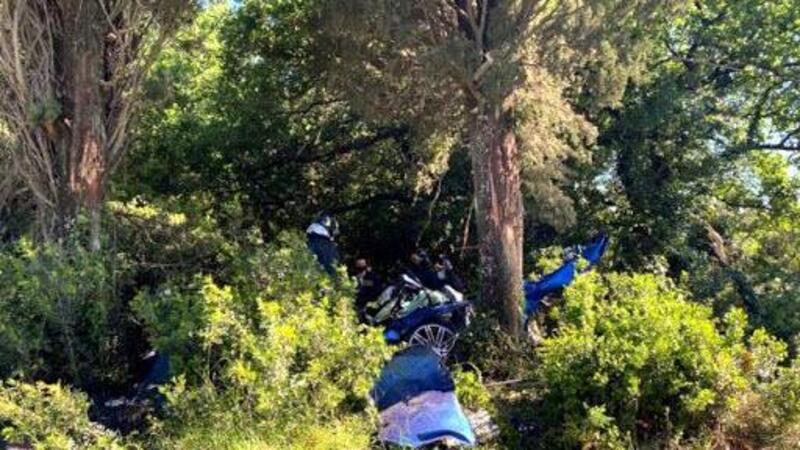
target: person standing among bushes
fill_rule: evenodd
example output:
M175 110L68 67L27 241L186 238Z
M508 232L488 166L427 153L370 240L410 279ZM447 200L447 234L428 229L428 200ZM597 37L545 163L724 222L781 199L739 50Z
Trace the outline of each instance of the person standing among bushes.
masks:
M327 273L332 277L336 277L336 271L335 266L340 259L337 246L335 242L335 238L339 233L338 221L330 214L322 212L318 217L306 230L307 242L308 247Z
M358 287L356 298L356 307L360 314L368 303L374 301L380 296L383 287L381 278L372 269L365 258L360 258L355 261L355 276Z

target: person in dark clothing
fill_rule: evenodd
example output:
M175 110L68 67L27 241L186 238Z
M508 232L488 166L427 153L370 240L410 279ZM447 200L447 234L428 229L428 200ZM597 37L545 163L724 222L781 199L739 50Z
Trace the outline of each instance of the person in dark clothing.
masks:
M408 273L419 281L425 288L436 290L444 289L445 283L437 277L436 273L433 271L430 259L424 250L418 250L410 256L410 264L407 269Z
M464 282L455 272L452 264L445 254L440 254L435 260L433 266L437 278L457 291L463 293L466 289L466 285Z
M338 234L338 224L333 216L329 214L323 213L306 229L307 243L308 247L315 256L326 272L332 277L336 277L336 265L340 259L337 246L336 247L335 238Z
M355 261L355 275L358 286L356 298L356 305L357 311L362 312L368 303L375 301L380 295L383 288L382 281L378 275L371 268L366 260L362 258Z

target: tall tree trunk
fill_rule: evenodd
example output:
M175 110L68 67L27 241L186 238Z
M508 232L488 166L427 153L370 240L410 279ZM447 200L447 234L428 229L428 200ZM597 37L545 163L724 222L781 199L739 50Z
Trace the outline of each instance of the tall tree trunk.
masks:
M69 198L64 202L72 208L66 213L73 216L82 210L88 213L90 220L90 245L93 250L100 250L100 220L107 168L104 95L104 68L106 19L98 1L70 0L65 12L64 72L65 76L66 114L70 121L69 130L70 141L68 146L64 180Z
M195 0L0 0L0 51L3 61L0 65L0 114L15 142L12 160L14 170L32 197L41 237L47 240L63 238L80 213L91 219L91 247L98 250L100 243L100 221L105 191L110 173L119 163L125 152L131 118L135 111L136 94L155 55L168 35L176 30L187 12L194 9Z
M503 328L514 337L521 335L523 210L520 174L520 164L516 138L510 118L506 113L484 113L477 117L474 125L470 146L477 209L476 214L478 228L481 265L482 291L482 302L490 302L500 308Z

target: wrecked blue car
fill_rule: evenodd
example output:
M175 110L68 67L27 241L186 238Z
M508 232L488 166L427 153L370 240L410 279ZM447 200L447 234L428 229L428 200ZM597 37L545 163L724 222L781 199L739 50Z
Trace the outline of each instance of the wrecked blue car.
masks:
M447 286L442 291L425 288L422 283L405 273L398 283L386 289L372 306L366 317L372 325L385 327L384 335L388 343L395 344L406 342L413 346L420 346L429 348L444 360L455 345L459 334L469 323L472 312L472 306L461 293Z
M388 343L397 344L404 342L430 348L444 360L454 346L461 331L468 326L473 313L472 305L464 299L463 295L448 286L440 291L425 288L420 281L404 273L398 283L386 289L377 301L371 305L371 312L366 315L367 321L372 325L385 327L384 335ZM609 243L608 235L600 234L585 245L571 248L563 264L556 270L535 281L525 281L523 285L525 302L524 313L526 330L536 323L531 320L540 308L545 297L561 290L571 283L580 270L587 271L599 262ZM579 259L585 259L589 265L579 270Z
M474 432L457 399L453 380L449 373L443 366L440 357L430 348L415 346L399 351L383 369L371 393L380 415L381 424L379 438L382 442L399 446L417 448L431 444L444 442L450 444L472 446L477 442Z

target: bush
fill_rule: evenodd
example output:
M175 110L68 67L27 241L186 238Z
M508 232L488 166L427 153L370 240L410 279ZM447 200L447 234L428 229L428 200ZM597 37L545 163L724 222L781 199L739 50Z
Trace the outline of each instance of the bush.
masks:
M470 410L476 411L481 409L488 410L492 410L492 402L491 395L483 383L478 372L458 368L452 372L453 379L456 387L456 393L461 405Z
M202 269L219 275L234 264L226 264L239 249L239 245L225 240L215 222L198 212L176 213L142 202L123 204L112 202L108 206L108 225L101 252L92 252L84 245L83 220L79 220L73 232L61 243L35 243L24 238L0 249L0 378L12 376L27 380L63 381L95 392L127 386L142 356L147 350L143 341L140 327L129 308L129 303L136 290L156 285L170 275L176 277Z
M531 374L531 369L535 364L534 354L530 350L531 346L529 342L515 339L505 332L502 327L496 311L489 311L487 305L478 303L476 314L470 325L461 335L454 349L454 355L457 360L465 361L478 368L486 379L505 380L515 378L529 378Z
M104 253L93 253L72 238L61 245L45 244L35 246L28 240L23 239L0 252L0 377L16 376L28 379L61 380L81 386L115 384L124 380L129 371L127 366L129 351L123 344L130 341L126 336L133 326L126 315L118 292L130 281L130 267L123 256Z
M240 242L260 244L251 231L229 224L230 235L226 235L216 220L212 218L205 200L194 196L183 201L164 199L155 204L136 198L126 203L112 201L107 204L108 215L107 246L110 250L118 249L123 252L136 268L139 285L154 287L168 279L183 276L191 276L199 272L213 274L218 277L225 277L230 271L231 265L242 251Z
M0 426L2 430L2 438L9 443L28 445L38 449L94 449L101 450L123 448L119 440L115 434L90 421L87 416L89 404L85 395L73 392L57 384L34 383L30 384L8 381L0 384Z
M331 439L367 443L375 421L368 419L368 393L389 351L379 330L358 325L353 306L354 286L346 279L336 283L321 271L300 235L285 234L265 251L241 256L235 285L218 285L210 276L198 276L188 285L169 283L153 293L138 296L133 307L145 323L156 348L170 355L177 380L167 393L170 416L160 426L166 447L189 447L198 433L212 434L219 439L232 435L282 448L307 439L318 448L331 447L318 441L326 430L332 430ZM260 430L255 437L248 429ZM351 424L369 424L357 428Z
M84 244L84 219L79 220L72 232L62 243L36 243L24 238L0 249L0 379L11 376L27 380L63 381L93 391L115 391L128 385L140 362L140 358L149 350L144 341L140 324L136 321L129 304L137 291L160 285L166 279L190 279L197 272L211 273L218 279L232 281L246 249L258 243L257 235L242 231L242 242L227 240L217 223L202 211L200 201L190 207L167 200L158 205L133 200L129 203L109 202L102 251L92 252Z
M735 311L726 317L724 330L718 330L709 308L690 302L664 278L648 275L610 275L603 279L595 273L579 278L565 293L564 305L551 311L558 325L557 333L544 341L539 354L541 361L537 371L543 384L543 415L549 431L545 441L565 446L584 445L599 448L621 448L653 440L669 442L700 436L715 419L731 405L732 399L747 388L748 380L739 365L746 353L741 340L746 320L741 312Z
M758 379L749 390L738 399L729 413L722 418L722 426L714 438L718 447L777 449L796 448L800 443L800 360L795 360L790 367L779 367L780 356L785 356L785 345L765 337L765 333L756 332L751 340L753 359L759 359L757 354L765 355L769 354L767 362L760 367L754 366Z

